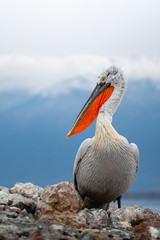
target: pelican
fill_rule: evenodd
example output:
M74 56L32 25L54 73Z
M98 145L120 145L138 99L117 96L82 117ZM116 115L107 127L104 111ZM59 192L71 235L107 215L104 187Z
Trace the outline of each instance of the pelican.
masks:
M112 126L112 117L120 103L126 89L126 80L123 74L119 68L115 66L111 66L102 73L100 75L95 88L84 106L80 112L67 136L67 138L82 131L86 128L97 118L95 133L94 138L88 138L82 142L77 153L75 160L73 174L74 172L74 184L76 189L79 193L84 202L84 208L101 208L107 210L109 207L110 202L117 200L119 209L121 206L121 197L131 186L137 174L139 162L139 151L137 145L133 143L129 143L127 139L119 134Z

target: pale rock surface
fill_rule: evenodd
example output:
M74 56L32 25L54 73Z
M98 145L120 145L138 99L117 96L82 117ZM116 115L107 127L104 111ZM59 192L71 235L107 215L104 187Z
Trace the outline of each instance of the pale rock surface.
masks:
M153 240L160 239L160 229L158 229L154 227L150 226L149 228L149 232L151 236L151 239Z
M72 183L66 182L61 182L61 183L46 187L44 190L41 188L28 183L24 184L18 183L11 190L0 186L0 239L5 240L25 239L30 240L56 240L60 239L67 240L109 240L113 239L118 240L124 239L149 240L153 240L160 239L160 218L159 214L153 212L149 209L132 205L118 210L117 207L112 207L107 211L100 209L82 209L83 203Z
M12 193L15 193L20 194L25 197L30 198L34 198L32 199L37 200L40 196L43 190L44 189L31 183L16 183L14 186L14 187L9 190L11 194Z
M9 193L9 189L5 187L0 186L0 192L2 192Z

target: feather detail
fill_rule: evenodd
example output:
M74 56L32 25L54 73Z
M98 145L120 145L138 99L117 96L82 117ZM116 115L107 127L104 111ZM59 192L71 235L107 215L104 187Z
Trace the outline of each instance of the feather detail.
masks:
M123 139L117 132L113 127L111 123L109 121L107 122L103 121L103 119L99 118L97 120L95 133L94 142L93 142L95 150L96 149L102 149L107 148L109 150L112 144L120 145L123 141Z

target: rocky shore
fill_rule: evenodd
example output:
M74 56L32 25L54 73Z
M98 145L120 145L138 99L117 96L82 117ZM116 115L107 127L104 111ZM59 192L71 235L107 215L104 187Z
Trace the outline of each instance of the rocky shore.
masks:
M4 187L0 187L0 240L6 240L25 239L30 240L34 239L41 240L68 240L72 239L87 240L96 240L101 239L105 240L114 239L118 240L121 239L138 239L143 240L154 239L160 239L160 215L153 212L149 209L133 205L119 209L116 207L112 207L107 211L99 209L85 209L81 210L83 203L71 182L62 182L61 183L43 188L36 186L31 183L17 183L13 188L9 189Z

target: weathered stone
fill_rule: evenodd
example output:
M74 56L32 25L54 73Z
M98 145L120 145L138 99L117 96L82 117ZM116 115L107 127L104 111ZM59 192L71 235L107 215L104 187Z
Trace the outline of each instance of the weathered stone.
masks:
M125 208L115 210L115 211L110 210L111 214L110 215L111 220L114 227L120 227L126 229L134 229L135 231L135 239L147 239L155 239L151 237L156 233L158 237L160 229L160 215L151 211L150 209L139 206L132 205ZM159 238L154 238L157 239Z
M78 216L82 217L81 218L81 222L82 221L86 224L87 224L89 228L94 228L101 229L108 225L110 220L106 211L102 209L90 209L92 210L86 209L81 210L78 214Z
M5 205L1 204L0 207L0 211L5 210Z
M34 223L35 221L35 220L32 214L27 212L26 209L23 209L21 213L19 214L18 219L20 219L24 222L29 223Z
M32 199L27 198L19 194L12 194L0 191L0 205L3 205L14 206L21 209L21 210L25 208L26 208L28 212L34 212L36 207L36 204L34 200Z
M47 240L47 238L48 240L47 235L45 239L40 229L39 229L37 230L28 237L27 236L26 240L45 240L46 239Z
M2 215L2 219L0 215L0 240L1 238L2 240L1 236L5 237L4 239L16 239L25 238L34 232L38 229L37 225L35 222L35 220L31 220L27 221L26 218L18 218L20 217L13 218L12 216L8 216L8 213L5 212L3 216ZM9 214L17 214L13 212Z
M12 213L13 212L20 213L21 211L21 209L13 206L10 206L9 209Z
M142 221L139 225L135 226L135 239L139 240L143 239L147 240L154 239L152 240L160 239L160 222L155 220L155 222L153 218L149 219L151 220L146 221Z
M41 198L38 204L38 206L36 214L37 218L45 221L49 223L50 224L61 224L66 226L70 226L74 225L74 228L77 224L77 227L83 226L83 225L79 218L77 218L77 213L81 208L83 203L74 187L72 183L68 182L61 182L61 183L53 185L54 186L47 186L44 190L41 196Z
M81 210L83 204L81 199L71 183L67 182L63 182L52 186L47 186L44 190L40 198L36 194L26 195L25 188L25 184L20 185L22 189L14 193L9 192L6 188L0 188L0 239L15 240L15 239L24 240L24 239L31 240L107 240L112 239L119 240L124 239L149 240L149 239L153 240L160 239L160 216L149 209L133 205L118 210L117 207L112 207L107 211L100 209L85 209ZM34 190L34 185L30 187Z
M0 224L2 224L6 222L8 220L7 213L6 211L0 211Z
M64 226L62 225L52 224L49 228L51 232L53 232L57 231L61 233L64 231Z
M139 206L132 205L125 208L118 209L114 211L111 211L110 209L110 217L113 225L117 225L117 221L118 222L122 223L122 227L126 228L130 228L129 229L139 224L144 221L148 221L152 219L154 221L152 222L158 221L158 222L160 221L160 217L159 214L155 213L153 213L150 209Z
M8 211L6 215L8 218L17 218L18 216L19 215L15 212L12 212Z
M117 239L115 240L122 239L128 240L130 239L134 236L133 232L119 229L112 228L114 229L106 229L102 231L105 232L108 234L108 237L115 238Z
M1 191L0 192L0 205L10 205L10 200L7 198L9 198L9 194L5 192Z
M101 231L96 229L88 229L83 232L81 234L79 238L79 239L84 240L110 240L110 239L107 233Z
M72 183L68 182L61 182L61 183L50 186L47 186L44 190L41 199L45 201L54 209L61 212L64 211L70 211L76 213L80 210L82 206L82 202L79 196Z
M133 225L136 225L143 221L148 220L151 218L154 218L156 220L160 220L160 218L159 214L155 213L153 213L150 209L139 206L132 205L130 206L112 211L111 215L110 216L112 220L113 221L117 220L122 221L126 221Z
M20 194L25 197L35 199L33 200L37 200L40 197L42 192L43 192L43 188L40 187L32 184L33 183L16 183L13 188L9 189L10 193L15 194Z
M0 239L5 240L15 240L19 239L18 235L16 233L18 229L18 228L17 226L3 225L1 223L0 228Z
M0 186L0 191L7 193L9 193L9 188L4 187Z
M159 228L157 229L156 227L150 226L149 228L149 232L151 236L152 239L160 239L160 226L156 226ZM156 225L156 224L155 223L155 225Z

